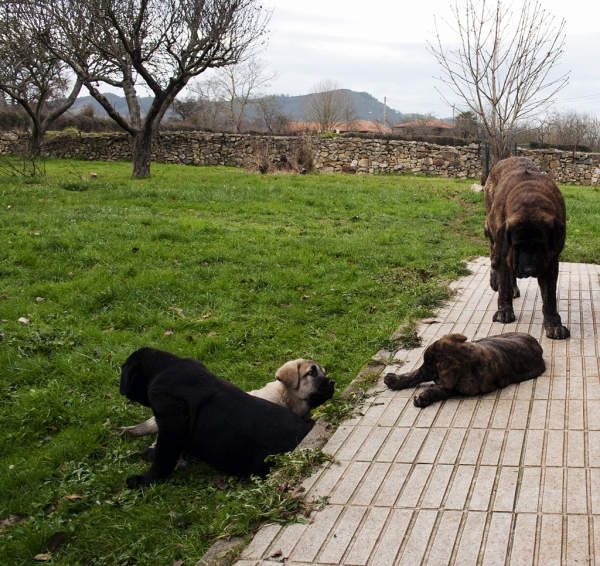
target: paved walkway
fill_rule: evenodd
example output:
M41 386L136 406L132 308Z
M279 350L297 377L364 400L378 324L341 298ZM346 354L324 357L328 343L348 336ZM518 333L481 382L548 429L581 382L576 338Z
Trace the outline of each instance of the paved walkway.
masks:
M322 510L313 512L308 524L265 525L246 549L236 566L329 565L417 566L422 565L550 565L600 564L600 386L598 366L600 351L600 266L562 263L559 282L559 310L573 337L565 341L550 341L543 335L541 305L536 280L520 280L521 298L514 301L518 324L502 325L491 321L496 308L496 296L489 287L489 260L481 258L468 265L473 273L452 285L457 289L456 300L440 311L437 318L419 328L424 348L398 352L393 359L406 362L401 369L390 365L385 371L407 372L419 364L425 345L452 331L466 334L469 339L513 331L528 332L540 340L548 370L540 377L485 396L449 399L421 410L411 403L415 390L389 391L381 383L375 388L382 391L360 415L339 427L324 449L338 460L305 481L308 501L328 501Z

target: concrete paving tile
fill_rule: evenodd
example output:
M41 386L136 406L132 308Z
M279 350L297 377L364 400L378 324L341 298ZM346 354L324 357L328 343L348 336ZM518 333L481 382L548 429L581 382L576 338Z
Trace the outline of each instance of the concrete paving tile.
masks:
M415 426L428 429L432 427L441 408L441 403L437 402L425 408L419 409L419 414ZM419 393L426 388L430 386L428 385L418 392Z
M385 526L385 524L390 514L390 509L374 507L370 510L368 515L361 528L348 556L344 559L343 564L350 566L365 566Z
M354 428L346 425L340 425L333 435L329 440L323 449L324 452L331 455L335 455L335 454L346 440L352 432Z
M489 423L495 403L494 400L486 399L482 399L478 406L472 426L473 428L477 428L488 429Z
M280 560L287 559L302 536L309 526L309 523L293 523L283 528L280 535L273 543L264 554L270 556L280 551L281 555Z
M379 419L378 424L382 426L395 426L401 414L405 407L408 402L412 402L412 398L410 399L398 399L394 398L392 402L388 403L387 407Z
M533 388L536 380L527 380L529 381L522 382L518 384L517 389L516 396L515 394L516 399L529 401L532 397Z
M531 404L531 410L529 422L529 429L545 429L546 425L548 406L548 400L535 399Z
M541 466L544 444L544 437L545 435L544 430L527 430L525 452L523 462L525 466Z
M444 401L437 415L434 426L438 428L449 428L452 424L453 420L457 410L460 404L460 398L451 398Z
M335 454L336 458L342 461L347 460L352 460L355 454L359 451L367 437L372 431L372 427L364 426L355 426L353 430L346 440L342 448Z
M502 467L499 480L497 485L493 508L494 512L512 512L515 505L516 491L519 473L519 467Z
M517 503L515 508L517 513L537 513L538 511L540 496L540 484L542 471L540 467L525 467L523 471L522 479L519 485L519 489Z
M413 511L396 509L392 511L391 519L389 521L377 547L372 561L370 566L389 566L393 564L397 555L412 517Z
M600 400L587 400L587 428L590 430L600 430Z
M506 429L508 425L512 407L512 401L508 400L504 400L500 399L496 404L496 408L493 419L492 418L491 428L496 429Z
M476 468L473 466L466 466L461 465L456 466L456 470L445 505L445 509L453 509L460 510L464 509L465 505L472 483Z
M585 436L583 431L568 430L567 433L567 467L585 467Z
M502 460L502 466L518 466L520 465L525 439L525 430L508 430L508 434Z
M484 555L482 563L483 566L504 566L507 552L512 520L512 513L493 513L486 543Z
M434 468L434 471L420 504L420 508L427 508L436 509L440 507L448 486L454 467L449 465L439 465Z
M264 553L271 544L281 529L281 525L266 525L259 531L250 543L244 550L241 555L241 559L260 559Z
M348 507L339 521L333 529L331 536L320 556L318 560L324 564L338 564L350 544L351 540L366 512L366 508L362 507Z
M395 503L395 507L402 508L413 508L417 506L424 488L429 478L433 466L429 464L420 464L413 467L413 469L400 497Z
M478 403L478 398L474 397L461 399L456 413L454 419L453 428L465 428L469 427Z
M371 433L364 442L360 450L356 456L356 460L365 461L369 462L374 460L381 447L387 438L391 433L392 429L389 427L383 427L375 426L371 428Z
M454 464L456 461L466 434L466 429L456 429L454 428L449 430L446 439L443 449L438 460L439 464Z
M505 430L489 430L485 443L481 460L481 465L496 465L498 464L505 436Z
M323 497L327 497L334 490L340 479L347 469L349 465L349 462L333 462L324 474L323 473L317 482L309 492L308 497L309 501L316 501Z
M593 558L590 554L588 517L584 515L569 515L567 518L567 542L566 563L570 565L577 565L586 566L592 562Z
M566 403L564 399L554 399L554 398L549 401L549 405L548 428L560 430L564 430L565 426L566 408Z
M306 562L313 562L323 543L327 538L330 532L344 508L338 505L328 505L324 510L314 514L314 521L306 530L290 556L291 561Z
M541 376L535 379L535 384L534 399L539 400L537 399L545 400L549 399L550 383L550 378L546 373ZM548 365L547 363L547 372L549 372Z
M332 504L339 504L343 505L347 503L356 489L369 468L369 462L352 462L348 467L342 479L332 491L329 501Z
M485 430L481 429L470 429L466 440L464 446L460 461L461 464L477 464L482 447L483 441L485 437Z
M567 406L567 410L568 426L569 430L584 430L584 404L583 400L569 400Z
M563 512L563 468L549 468L551 467L545 469L545 473L543 479L542 512L546 514L558 514Z
M396 461L403 462L412 463L415 459L428 433L427 429L416 428L411 430L409 435L397 456Z
M382 485L384 479L388 473L391 467L391 463L374 463L366 475L362 484L352 500L352 505L370 505L371 502L376 493Z
M567 474L566 511L570 514L587 514L588 510L587 502L586 471L582 468L569 468L566 470Z
M469 510L475 510L484 511L488 510L496 475L497 469L495 466L481 466L478 470L474 489L468 506Z
M401 447L411 429L405 428L394 428L387 438L383 446L376 457L377 461L388 462L394 461Z
M542 522L540 539L538 563L541 566L561 566L563 563L562 557L563 519L561 515L546 514L541 517Z
M469 512L465 524L462 530L462 534L455 559L454 564L462 566L474 566L477 564L485 526L486 520L486 513Z
M413 566L420 563L424 555L428 545L430 536L437 517L437 511L422 510L419 511L414 525L406 545L402 553L398 562L398 566Z
M515 520L515 525L513 537L513 544L509 561L509 566L532 566L534 563L534 558L537 523L538 519L537 514L525 514L521 513L516 515Z
M433 566L438 566L446 564L450 564L451 557L458 531L462 518L462 513L449 511L442 515L438 528L425 564Z
M590 480L591 508L591 512L595 515L600 515L600 469L594 468L596 469L590 469Z
M436 459L441 446L446 434L446 429L432 428L430 431L424 443L416 461L420 463L433 463Z
M382 487L373 504L379 506L391 506L397 499L402 489L411 470L411 464L400 464L393 464L387 476L383 481Z
M547 433L547 441L545 459L545 466L563 466L564 458L564 430L549 430Z
M591 467L600 467L600 431L590 431L587 433L588 439L588 451L587 449L588 465Z

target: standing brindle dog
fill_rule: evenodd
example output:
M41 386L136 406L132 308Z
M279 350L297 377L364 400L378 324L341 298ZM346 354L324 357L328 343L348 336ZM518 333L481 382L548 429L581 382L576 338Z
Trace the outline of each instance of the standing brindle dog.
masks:
M543 323L548 339L564 339L570 336L569 330L563 325L557 310L556 292L559 267L559 256L564 246L566 231L566 213L564 199L558 187L551 177L540 172L533 162L524 158L513 157L498 162L492 169L485 185L486 218L483 231L490 242L491 274L490 284L493 290L498 292L498 309L493 318L494 322L509 323L516 321L512 303L514 297L520 296L515 278L538 278L543 304Z

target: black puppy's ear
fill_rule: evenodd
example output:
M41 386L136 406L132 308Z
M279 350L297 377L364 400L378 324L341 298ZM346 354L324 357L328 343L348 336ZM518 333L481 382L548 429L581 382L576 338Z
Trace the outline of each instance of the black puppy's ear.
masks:
M120 389L120 393L125 396L130 400L134 402L138 402L146 406L150 406L148 395L148 386L150 379L144 371L140 360L138 351L128 358L122 366L121 370Z

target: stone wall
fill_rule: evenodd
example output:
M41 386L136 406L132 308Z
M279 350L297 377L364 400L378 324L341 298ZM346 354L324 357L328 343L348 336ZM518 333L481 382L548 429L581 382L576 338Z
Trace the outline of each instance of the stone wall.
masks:
M277 167L284 161L292 162L301 145L311 144L316 170L327 173L342 172L364 174L399 173L422 173L446 177L480 178L482 170L479 145L475 144L463 147L443 146L421 142L354 138L337 138L233 135L198 132L161 132L154 144L153 161L164 163L202 165L254 166L267 162ZM46 136L43 149L48 156L96 160L131 160L131 144L128 134L55 134ZM585 185L600 185L600 154L575 153L556 150L519 150L519 154L533 160L542 170L551 174L558 182ZM14 152L15 148L26 143L24 134L0 134L0 153Z

